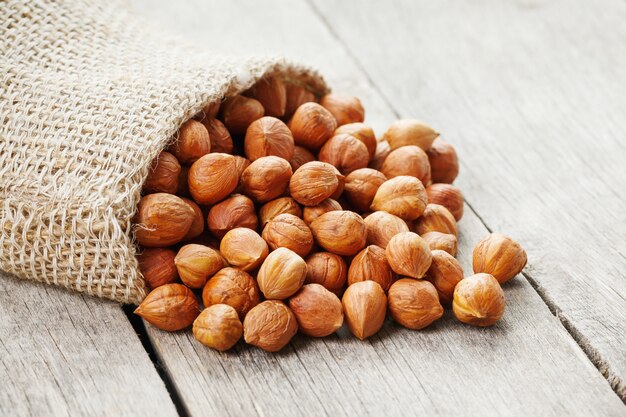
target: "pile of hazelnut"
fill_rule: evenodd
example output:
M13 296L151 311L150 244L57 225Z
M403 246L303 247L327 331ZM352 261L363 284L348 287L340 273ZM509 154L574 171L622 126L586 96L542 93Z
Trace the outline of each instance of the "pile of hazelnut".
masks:
M460 322L489 327L502 317L506 301L500 285L518 274L526 264L526 253L513 239L492 233L477 244L473 254L473 275L465 277L457 259L457 222L463 214L463 195L453 183L459 169L456 151L430 127L416 120L399 120L393 123L379 140L364 122L364 109L356 97L332 94L317 98L303 87L273 77L261 80L248 91L205 108L203 112L181 126L176 142L153 162L134 221L140 269L151 292L134 312L162 330L177 331L193 325L193 335L203 344L221 351L233 347L243 335L244 341L272 353L283 348L297 332L320 338L336 332L345 320L350 331L360 340L376 334L384 323L387 313L400 325L419 330L438 320L449 305Z

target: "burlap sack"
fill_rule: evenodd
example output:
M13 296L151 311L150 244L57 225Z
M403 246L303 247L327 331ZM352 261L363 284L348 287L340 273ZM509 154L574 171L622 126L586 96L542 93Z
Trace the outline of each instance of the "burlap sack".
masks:
M320 76L310 69L279 59L239 59L216 56L164 33L163 28L150 28L120 1L0 1L0 268L23 278L35 280L126 303L138 303L145 295L144 284L137 267L131 224L150 163L169 142L180 124L198 112L204 105L245 89L266 74L276 74L303 84L319 95L328 89Z

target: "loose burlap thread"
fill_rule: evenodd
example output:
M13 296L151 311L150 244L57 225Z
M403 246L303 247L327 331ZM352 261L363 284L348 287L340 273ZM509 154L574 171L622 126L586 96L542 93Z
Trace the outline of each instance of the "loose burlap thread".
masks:
M173 140L178 127L207 104L244 90L264 76L273 74L298 83L321 95L328 89L318 72L280 58L231 58L212 55L145 23L118 1L37 0L33 1L0 1L0 198L0 268L18 276L125 303L139 303L147 293L135 257L132 222L151 161Z

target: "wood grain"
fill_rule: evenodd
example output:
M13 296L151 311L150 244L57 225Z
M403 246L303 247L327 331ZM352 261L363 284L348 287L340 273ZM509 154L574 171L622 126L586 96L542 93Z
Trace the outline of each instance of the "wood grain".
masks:
M408 331L388 322L380 334L365 342L359 342L344 330L326 340L296 337L282 353L270 355L241 343L232 353L217 353L202 346L188 333L165 333L148 326L148 333L163 366L174 383L190 415L377 415L573 415L622 416L626 409L608 384L525 279L518 277L506 288L507 312L499 324L489 329L477 329L457 323L448 312L439 323L423 331ZM394 113L352 57L353 50L340 43L306 3L291 1L288 8L278 1L259 3L251 1L189 2L187 7L134 0L133 4L157 21L166 22L172 29L193 36L199 45L207 45L214 50L258 53L267 50L312 63L321 68L336 89L361 95L368 111L367 120L380 131L394 117ZM460 258L467 272L470 249L487 231L479 219L469 209L461 224ZM341 11L341 23L349 32L355 23L347 11ZM387 22L360 30L385 31L391 25ZM345 6L353 11L360 8L351 3Z
M18 279L0 271L0 416L177 416L176 410L162 381L124 313L119 305L68 292L62 289Z
M458 147L462 173L458 181L468 201L490 229L513 235L528 250L529 264L526 273L544 299L622 398L626 402L626 213L626 141L626 49L623 42L626 35L626 2L614 0L576 4L566 1L523 0L508 2L467 1L451 2L402 1L393 3L363 2L357 9L344 2L314 0L315 8L342 43L349 45L357 61L399 115L423 117L444 133L444 137ZM350 13L350 26L342 17Z

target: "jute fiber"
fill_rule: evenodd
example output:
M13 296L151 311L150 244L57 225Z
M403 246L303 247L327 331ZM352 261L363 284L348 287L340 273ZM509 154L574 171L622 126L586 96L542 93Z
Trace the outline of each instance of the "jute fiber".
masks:
M120 1L0 1L0 268L18 276L125 303L139 303L147 293L135 257L132 222L150 163L174 137L178 127L207 104L246 89L264 75L275 74L302 84L319 94L327 90L325 83L315 71L279 58L231 58L213 55L148 25Z

